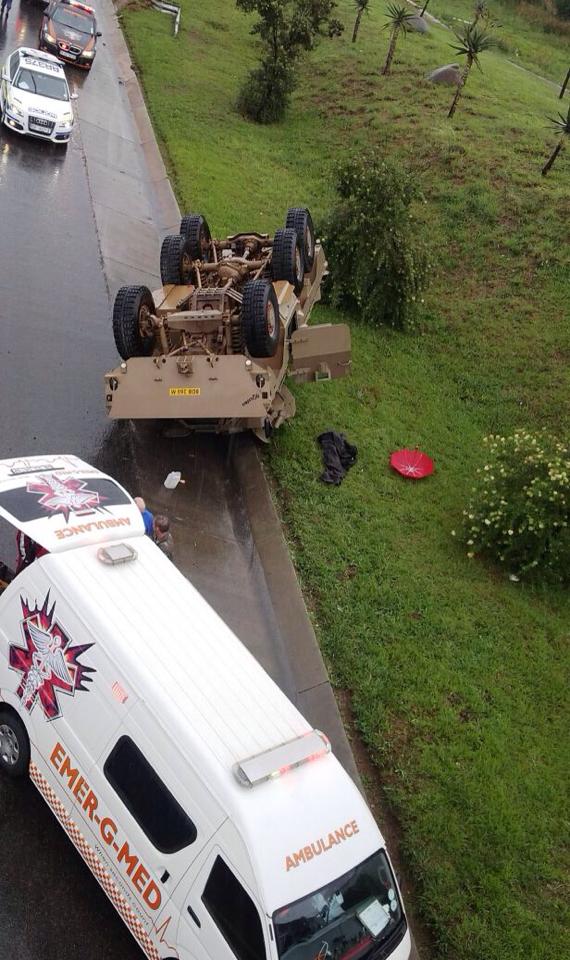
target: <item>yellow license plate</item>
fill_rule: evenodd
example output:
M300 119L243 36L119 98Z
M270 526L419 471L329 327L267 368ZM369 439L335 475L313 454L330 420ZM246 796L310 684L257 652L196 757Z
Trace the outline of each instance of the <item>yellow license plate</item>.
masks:
M169 397L191 397L200 396L200 387L170 387L169 390Z

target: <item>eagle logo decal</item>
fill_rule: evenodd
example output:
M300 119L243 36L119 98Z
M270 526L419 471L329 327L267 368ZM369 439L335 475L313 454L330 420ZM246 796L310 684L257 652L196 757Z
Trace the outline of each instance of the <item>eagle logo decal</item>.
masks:
M23 615L21 626L25 646L9 644L9 667L22 674L17 693L25 709L31 713L38 701L48 721L61 717L61 708L58 698L59 694L74 696L76 691L86 691L90 688L84 685L93 681L89 674L95 672L95 668L82 664L79 659L93 644L72 645L70 638L55 618L55 601L49 610L49 590L42 607L32 607L20 596Z

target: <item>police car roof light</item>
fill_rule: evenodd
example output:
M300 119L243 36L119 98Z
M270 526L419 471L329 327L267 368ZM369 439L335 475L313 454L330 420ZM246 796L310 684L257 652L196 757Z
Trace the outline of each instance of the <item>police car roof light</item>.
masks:
M91 7L76 0L60 0L61 3L80 9L90 14L94 14L94 9Z

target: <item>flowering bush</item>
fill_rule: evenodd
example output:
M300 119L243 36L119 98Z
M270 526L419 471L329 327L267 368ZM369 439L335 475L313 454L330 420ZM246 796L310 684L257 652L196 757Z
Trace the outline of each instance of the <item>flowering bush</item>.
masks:
M471 501L464 513L463 537L468 549L467 555L486 554L503 564L516 576L534 572L562 581L570 579L570 448L544 432L534 434L520 429L509 437L493 435L483 439L487 450L487 463L478 471L478 484L473 488Z

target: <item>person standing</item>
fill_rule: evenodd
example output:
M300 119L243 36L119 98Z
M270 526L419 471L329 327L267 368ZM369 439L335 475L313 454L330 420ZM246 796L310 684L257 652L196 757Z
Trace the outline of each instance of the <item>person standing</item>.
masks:
M141 513L144 522L145 530L145 534L152 538L153 538L153 530L154 518L152 512L146 508L145 500L141 497L135 497L134 501Z
M12 4L12 0L2 0L0 10L0 17L4 15L5 11L7 17L11 9Z
M154 518L154 541L157 545L172 562L174 558L174 543L172 535L170 532L170 526L169 519L165 516L159 515Z

